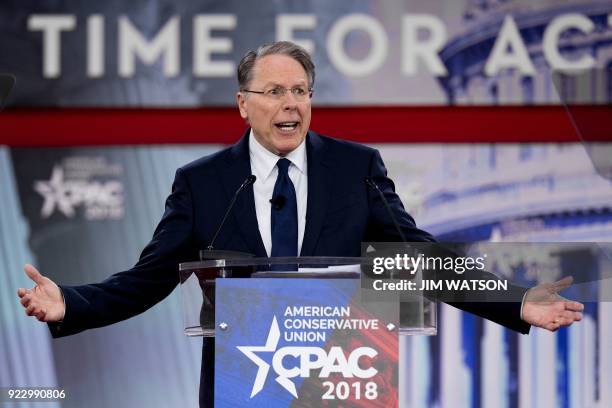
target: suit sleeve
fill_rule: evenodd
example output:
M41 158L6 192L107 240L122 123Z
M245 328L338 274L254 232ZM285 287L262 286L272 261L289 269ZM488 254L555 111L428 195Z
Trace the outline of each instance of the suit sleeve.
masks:
M193 209L192 199L188 183L180 168L176 173L171 193L166 201L164 214L154 233L152 239L141 253L139 260L134 267L129 270L117 273L100 283L77 286L60 286L65 299L66 311L63 321L49 324L52 336L59 337L75 334L84 330L109 325L129 318L145 311L169 295L179 282L178 263L197 258L197 250L193 242Z
M503 301L499 298L499 294L491 294L484 291L478 291L459 293L429 293L429 297L443 300L446 303L458 308L502 325L513 330L523 333L529 333L530 325L520 319L522 301L527 289L510 283L508 289L505 293ZM436 242L435 238L427 232L418 228L414 220L406 211L399 197L396 193L393 181L387 177L387 171L379 152L375 151L371 161L369 176L378 186L389 203L390 208L395 216L407 242ZM401 237L379 195L373 191L369 191L370 213L370 221L368 229L368 236L372 242L402 242ZM451 280L464 279L498 279L494 274L484 271L472 271L463 275L459 275L451 271L436 274L436 279L447 279ZM442 245L434 245L436 253L442 249ZM496 297L495 301L486 301Z

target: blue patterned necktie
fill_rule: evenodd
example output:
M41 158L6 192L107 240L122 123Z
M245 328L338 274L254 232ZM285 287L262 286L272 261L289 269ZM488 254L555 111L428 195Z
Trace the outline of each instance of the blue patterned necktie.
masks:
M297 212L297 203L295 189L293 184L288 174L288 169L291 162L284 158L277 161L278 175L274 188L271 213L271 228L272 242L271 257L290 257L297 256L298 235ZM287 265L282 269L296 269Z

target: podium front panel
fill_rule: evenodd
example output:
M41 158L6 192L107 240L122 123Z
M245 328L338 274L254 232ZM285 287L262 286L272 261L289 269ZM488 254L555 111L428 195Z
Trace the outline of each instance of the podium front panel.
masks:
M399 305L387 302L361 302L359 279L348 279L254 278L250 279L219 279L216 285L215 398L215 406L293 407L298 406L397 406Z

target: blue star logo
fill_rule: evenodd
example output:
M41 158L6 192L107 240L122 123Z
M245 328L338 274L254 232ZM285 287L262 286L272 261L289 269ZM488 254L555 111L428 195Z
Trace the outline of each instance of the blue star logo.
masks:
M280 331L276 316L274 316L268 335L266 342L264 346L236 346L240 351L254 363L258 366L258 369L250 397L251 399L263 389L268 373L270 369L270 365L255 353L262 352L275 352L280 338ZM296 398L298 398L297 391L293 382L287 378L278 376L275 380Z
M36 181L34 184L34 190L43 196L44 200L43 206L41 210L41 216L45 218L49 217L56 208L67 217L71 217L75 215L70 193L64 180L64 173L62 168L56 165L53 169L51 177L48 181Z

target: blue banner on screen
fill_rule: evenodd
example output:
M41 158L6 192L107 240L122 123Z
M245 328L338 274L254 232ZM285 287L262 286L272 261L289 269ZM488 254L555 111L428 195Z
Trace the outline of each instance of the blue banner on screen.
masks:
M604 105L611 102L610 39L612 2L603 0L487 1L483 0L331 1L239 1L151 0L125 6L123 2L80 2L71 0L60 2L0 2L1 37L0 42L0 73L14 73L18 82L11 104L23 106L129 106L133 107L188 106L234 106L237 84L234 78L239 61L247 51L274 40L294 40L311 53L318 68L314 87L317 105L476 105L557 104L561 101ZM551 83L559 78L559 93Z
M398 305L393 303L364 305L359 302L359 281L348 279L228 279L217 281L216 303L215 405L227 407L287 407L337 405L356 407L374 406L389 407L397 406L398 328Z

